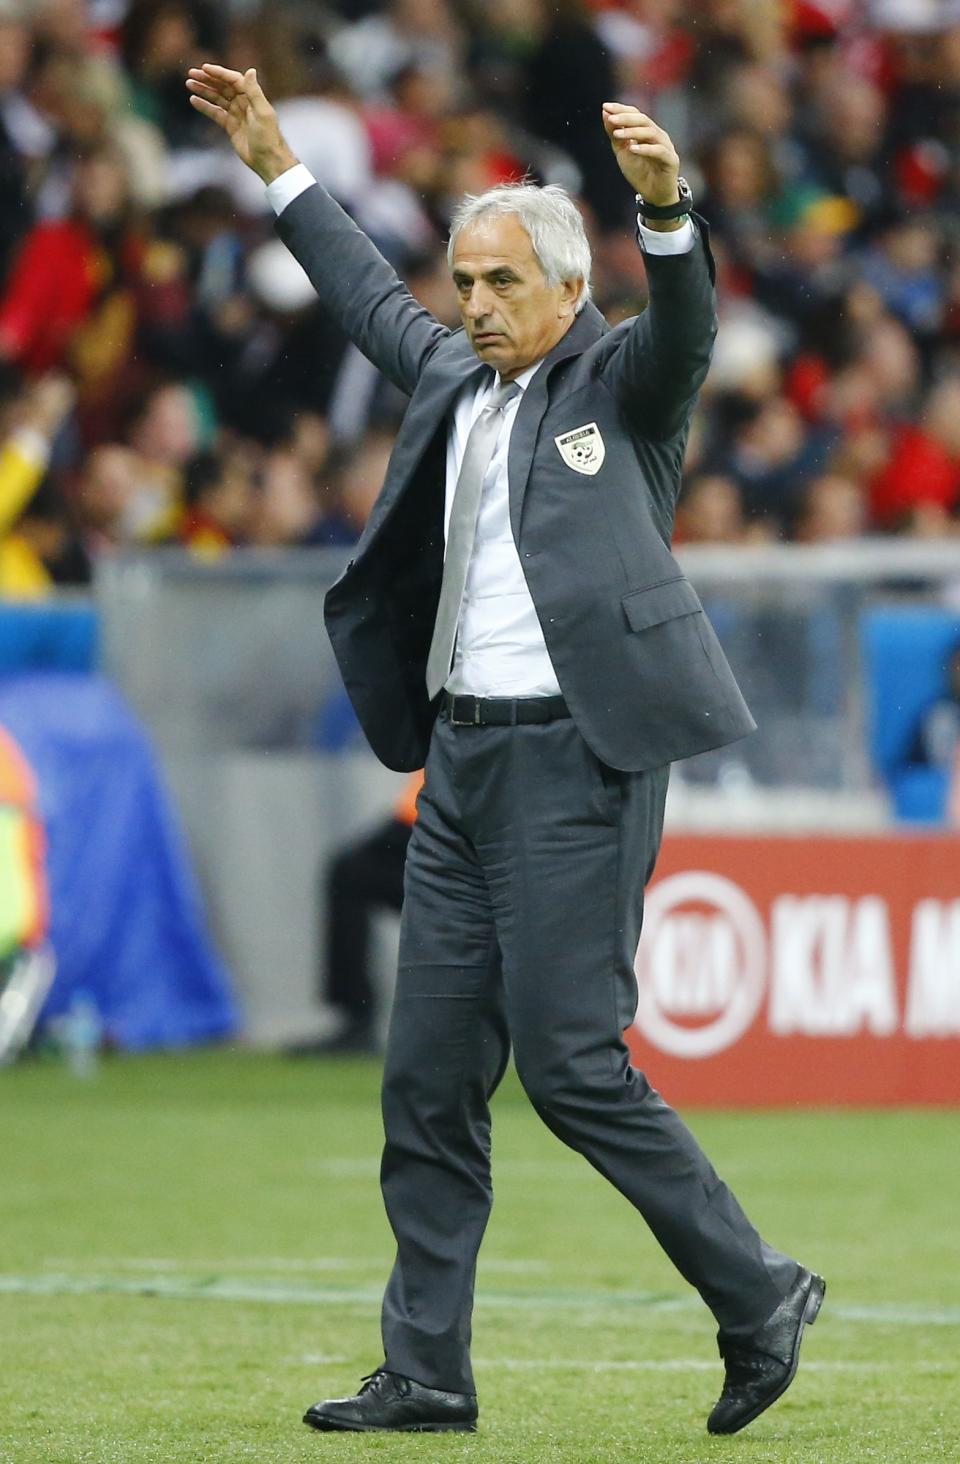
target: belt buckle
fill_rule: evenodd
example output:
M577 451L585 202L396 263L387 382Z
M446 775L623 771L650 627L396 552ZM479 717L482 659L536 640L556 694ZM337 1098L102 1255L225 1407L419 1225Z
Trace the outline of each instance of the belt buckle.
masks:
M454 696L450 714L451 725L463 727L470 726L481 726L479 697ZM457 702L471 700L473 704L473 711L472 716L466 718L458 716L456 710Z

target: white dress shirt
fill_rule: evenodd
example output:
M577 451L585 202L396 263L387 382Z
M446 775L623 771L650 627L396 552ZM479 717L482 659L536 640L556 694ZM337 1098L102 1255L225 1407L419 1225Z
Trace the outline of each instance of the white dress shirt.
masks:
M446 685L448 691L487 697L497 696L514 697L558 694L560 690L513 537L509 514L508 455L511 435L523 393L542 363L538 361L515 378L521 391L502 408L500 433L483 482L474 543L468 568L452 669ZM446 538L457 481L469 433L500 378L491 373L478 387L466 387L454 404L447 441L444 533Z
M509 512L508 457L511 432L524 391L542 363L537 361L515 379L522 391L503 408L501 430L483 482L476 532L462 603L454 661L446 686L450 692L488 697L555 696L560 690L511 530ZM499 379L492 373L478 386L466 386L456 400L450 418L447 443L444 532L446 538L454 492L469 432ZM645 253L669 255L684 253L692 248L696 237L689 218L675 231L659 232L646 228L638 218L638 234ZM267 186L267 198L277 215L316 180L303 164L297 164Z

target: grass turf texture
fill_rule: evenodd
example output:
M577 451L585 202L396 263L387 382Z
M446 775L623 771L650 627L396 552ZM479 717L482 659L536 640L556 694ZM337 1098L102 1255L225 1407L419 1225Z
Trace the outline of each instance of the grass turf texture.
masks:
M721 1384L711 1319L619 1196L541 1127L512 1079L495 1099L495 1210L481 1260L474 1338L482 1421L477 1436L318 1436L299 1424L302 1409L317 1398L350 1391L379 1360L376 1313L392 1249L377 1190L377 1065L343 1061L315 1063L224 1052L111 1061L87 1082L46 1061L0 1073L3 1169L0 1185L0 1459L5 1464L198 1464L202 1461L470 1460L470 1464L623 1461L692 1464L734 1459L754 1464L831 1464L960 1459L960 1115L945 1112L693 1114L692 1125L763 1231L829 1277L827 1305L806 1338L798 1380L780 1403L736 1439L710 1439L703 1424Z

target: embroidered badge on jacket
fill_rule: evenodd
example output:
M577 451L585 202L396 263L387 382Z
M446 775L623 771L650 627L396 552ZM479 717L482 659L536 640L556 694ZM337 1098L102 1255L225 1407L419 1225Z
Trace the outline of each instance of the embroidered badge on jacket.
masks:
M564 461L568 467L584 475L596 475L605 460L605 445L596 423L592 422L555 437L555 442Z

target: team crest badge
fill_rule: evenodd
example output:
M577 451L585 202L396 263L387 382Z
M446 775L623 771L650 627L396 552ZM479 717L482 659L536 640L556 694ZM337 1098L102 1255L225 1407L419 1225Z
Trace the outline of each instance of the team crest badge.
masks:
M605 445L596 423L592 422L555 437L555 442L564 461L568 467L582 474L592 476L598 472L605 460Z

